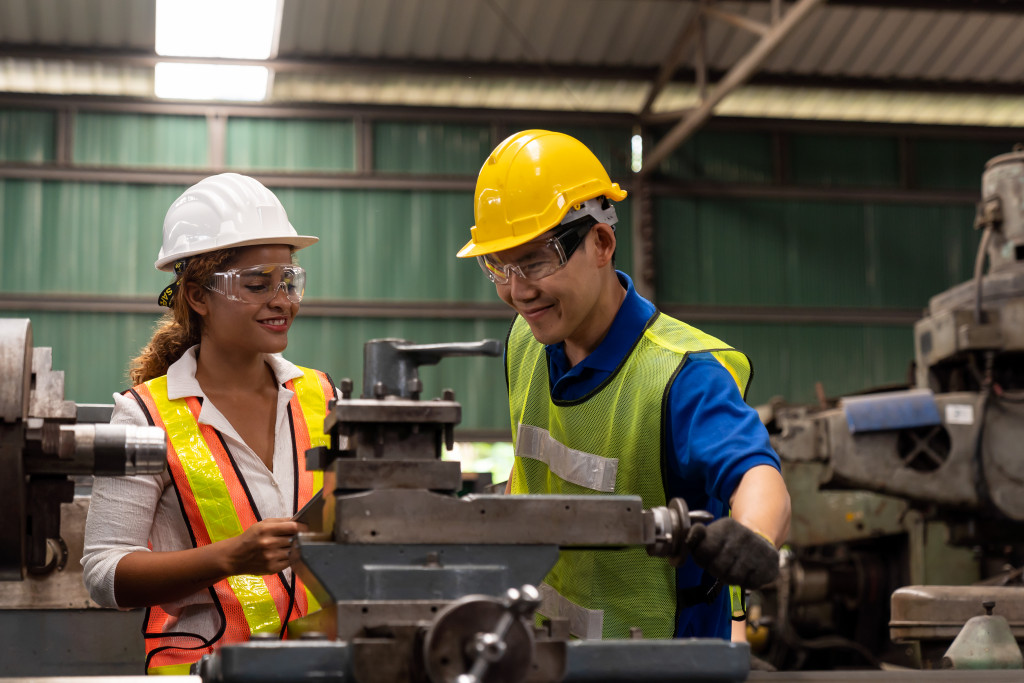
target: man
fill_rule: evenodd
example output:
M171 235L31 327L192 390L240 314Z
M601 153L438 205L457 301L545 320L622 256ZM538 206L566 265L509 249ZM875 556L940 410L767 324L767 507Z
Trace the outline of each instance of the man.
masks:
M682 497L691 509L706 509L717 518L708 525L696 525L685 538L692 556L676 570L666 559L649 557L643 549L564 551L541 587L544 616L568 618L572 632L579 637L623 638L636 626L647 637L730 637L732 608L726 583L755 587L774 578L778 569L777 547L787 536L791 503L766 431L743 397L751 372L747 357L715 338L659 312L636 292L629 277L614 268L616 214L611 202L627 197L591 152L573 137L549 131L527 130L508 137L487 158L477 180L473 237L457 256L476 257L502 299L517 312L506 345L506 370L516 456L508 487L510 493L640 495L646 509Z

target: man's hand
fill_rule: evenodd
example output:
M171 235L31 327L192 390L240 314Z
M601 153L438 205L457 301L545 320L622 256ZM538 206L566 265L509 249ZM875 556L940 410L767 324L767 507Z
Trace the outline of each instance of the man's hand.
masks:
M708 524L695 523L688 531L685 541L696 563L702 567L710 574L724 583L750 588L757 588L774 580L779 573L779 552L768 540L730 517L724 517Z

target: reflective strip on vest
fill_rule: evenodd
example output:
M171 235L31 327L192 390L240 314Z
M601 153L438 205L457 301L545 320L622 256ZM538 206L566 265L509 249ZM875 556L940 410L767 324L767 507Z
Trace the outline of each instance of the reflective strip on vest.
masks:
M198 417L187 404L187 400L167 400L166 375L148 383L157 404L168 438L192 493L196 508L200 514L211 544L243 534L244 529L226 483L222 469L226 464L218 462L207 441L199 432ZM237 575L226 578L239 602L251 633L279 631L281 627L281 620L263 576Z
M320 416L326 417L325 407L330 399L334 398L334 389L324 374L307 368L298 368L303 372L302 376L289 381L286 386L294 391L291 403L297 457L298 491L298 501L307 501L323 487L323 470L307 470L306 465L306 451L311 448L329 446L329 436L323 432L324 421ZM320 605L309 589L297 576L295 596L297 614L304 615L319 610ZM318 417L307 421L306 415Z
M604 611L596 609L588 609L574 603L557 592L555 588L546 583L541 583L538 589L542 602L538 612L551 619L566 619L569 623L569 630L572 635L582 639L602 639Z
M610 493L614 492L619 459L605 457L570 448L556 440L548 430L523 423L519 423L515 445L515 456L534 459L545 463L552 472L567 481L595 491Z
M192 663L184 663L162 666L150 667L146 670L147 675L164 675L187 676L191 674Z

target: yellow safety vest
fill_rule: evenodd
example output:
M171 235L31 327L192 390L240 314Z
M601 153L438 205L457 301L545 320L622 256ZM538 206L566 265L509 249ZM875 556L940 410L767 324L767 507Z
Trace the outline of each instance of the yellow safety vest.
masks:
M668 316L656 312L631 352L607 380L585 397L568 402L551 399L546 353L522 318L516 318L508 336L506 362L515 457L511 480L511 493L557 494L640 495L645 509L666 504L662 470L666 400L670 386L690 353L711 353L731 373L743 394L752 374L746 356L713 337ZM639 627L647 638L671 638L675 632L676 604L675 570L665 558L649 557L643 547L618 550L564 550L542 586L543 616L569 618L571 633L582 638L629 638L631 627Z

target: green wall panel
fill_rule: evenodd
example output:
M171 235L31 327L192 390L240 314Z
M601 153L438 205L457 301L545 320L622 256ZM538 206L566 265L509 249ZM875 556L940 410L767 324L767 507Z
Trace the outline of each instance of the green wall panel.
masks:
M65 372L65 398L79 403L113 403L112 394L128 388L127 370L129 362L150 338L158 317L144 314L80 313L0 310L0 318L28 318L31 322L34 347L49 347L53 349L53 369Z
M226 146L225 159L228 167L243 171L249 169L300 171L353 171L356 167L356 155L355 126L351 120L284 120L234 117L227 120Z
M792 182L797 185L871 187L895 187L899 185L899 160L898 141L894 138L842 135L793 134L789 139L789 173Z
M985 168L986 162L993 157L1011 152L1016 141L996 142L970 141L926 138L911 141L914 164L915 186L926 189L953 189L977 191L980 195L981 175Z
M869 307L918 307L926 305L929 297L970 277L978 237L972 229L973 207L807 202L764 200L703 200L664 198L656 201L657 290L660 303L748 306Z
M746 398L751 405L764 404L774 396L781 396L791 403L816 403L815 384L821 382L827 396L834 397L858 392L864 389L908 382L909 368L914 356L912 327L906 326L708 323L695 325L743 351L752 361L754 377Z
M2 180L0 189L0 291L26 293L32 292L124 295L151 294L155 298L167 278L152 267L161 244L163 217L168 207L185 187L96 183Z
M373 168L377 171L403 173L448 174L465 174L475 176L493 148L489 126L466 124L462 125L446 124L394 122L379 122L373 125Z
M612 181L624 186L630 182L632 175L631 165L632 145L631 140L633 133L631 129L626 127L564 126L537 126L541 128L546 128L572 136L588 147L600 161L608 173Z
M460 192L435 192L279 189L276 193L288 211L290 220L300 233L321 236L321 242L298 253L299 261L308 271L307 297L319 299L488 301L494 296L493 287L482 274L474 259L458 259L455 255L469 237L472 220L472 195Z
M772 182L773 177L772 137L769 133L733 131L728 132L702 130L693 135L661 164L660 172L676 180L696 180L756 184Z
M183 168L208 168L208 131L205 117L191 116L99 113L95 112L80 112L74 118L72 159L75 164L136 167Z
M55 114L44 110L0 110L0 161L40 163L55 160Z

